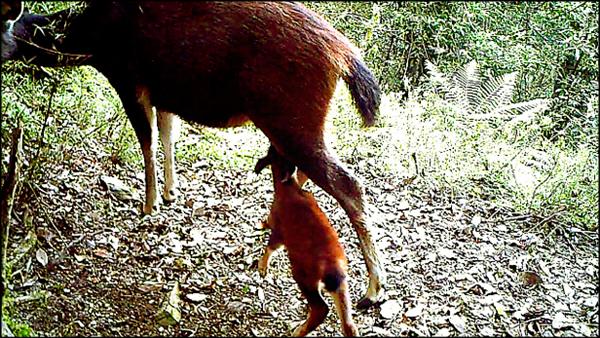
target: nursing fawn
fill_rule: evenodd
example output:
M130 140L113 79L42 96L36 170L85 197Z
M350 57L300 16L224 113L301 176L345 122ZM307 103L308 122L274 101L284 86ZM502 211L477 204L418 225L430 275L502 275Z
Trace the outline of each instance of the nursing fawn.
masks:
M293 336L304 336L317 328L326 319L329 309L321 294L323 288L333 297L338 314L342 324L342 331L345 336L358 336L358 331L352 320L347 278L347 260L337 235L326 216L311 193L303 191L294 173L295 167L277 154L273 147L270 147L268 155L258 161L255 170L256 174L270 163L274 182L274 199L268 219L263 225L271 230L268 245L258 264L259 272L263 277L266 275L271 254L283 246L286 247L292 270L292 274L309 306L309 312L307 320L293 331Z

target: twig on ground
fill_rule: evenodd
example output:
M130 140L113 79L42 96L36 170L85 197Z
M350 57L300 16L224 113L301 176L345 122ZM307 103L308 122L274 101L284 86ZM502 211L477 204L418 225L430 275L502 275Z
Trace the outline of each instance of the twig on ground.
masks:
M54 229L62 240L64 240L64 237L62 233L57 227L48 213L45 208L40 208L37 210L41 210L43 215L46 220ZM30 190L35 196L38 200L40 205L44 204L44 206L48 207L46 203L43 203L41 199L40 200L39 195L34 187L32 187L30 182L25 182L25 183L30 189ZM49 244L52 246L51 242Z
M496 223L510 221L523 221L532 218L533 216L529 214L525 214L527 215L519 215L503 218L505 219L495 220L494 222Z

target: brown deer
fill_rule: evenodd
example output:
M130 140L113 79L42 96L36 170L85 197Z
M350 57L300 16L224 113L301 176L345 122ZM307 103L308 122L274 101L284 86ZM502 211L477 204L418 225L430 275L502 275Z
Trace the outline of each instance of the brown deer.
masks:
M321 290L325 289L333 298L342 326L342 331L345 336L358 336L358 331L352 320L347 278L347 259L336 232L323 212L312 194L303 190L294 173L295 167L276 153L273 147L270 147L267 156L259 160L254 171L258 173L270 163L273 176L274 188L274 198L268 220L262 224L271 230L268 245L258 265L260 276L266 276L271 254L285 245L291 265L292 274L309 306L308 319L293 331L293 336L304 336L316 329L326 319L329 309L321 295Z
M369 232L370 219L366 213L363 188L359 182L336 158L324 142L324 126L329 104L339 78L346 82L365 124L369 126L374 124L380 100L380 91L377 81L360 57L358 49L345 37L320 16L297 2L262 2L126 1L88 0L84 10L67 10L44 16L24 13L8 34L15 43L2 50L2 59L15 59L46 66L91 65L103 74L118 93L141 146L145 167L146 196L143 211L148 214L158 209L156 169L156 111L163 112L168 119L174 114L185 120L210 127L235 127L250 121L267 136L277 153L302 171L300 183L308 178L337 200L347 214L358 236L370 279L366 295L359 303L359 307L368 307L380 298L385 275L381 260ZM170 132L168 125L163 132L167 138ZM165 188L168 193L175 185Z

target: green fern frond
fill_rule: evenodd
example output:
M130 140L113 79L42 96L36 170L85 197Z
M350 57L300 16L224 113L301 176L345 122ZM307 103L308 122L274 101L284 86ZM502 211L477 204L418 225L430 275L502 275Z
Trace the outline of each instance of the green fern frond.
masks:
M450 80L432 63L427 60L426 65L431 81L441 85L443 91L447 93L448 100L452 101L473 119L487 119L491 118L516 119L542 111L548 108L550 101L545 99L538 99L525 102L511 103L518 73L515 72L487 79L482 79L477 62L473 60L464 66L459 68L450 76Z
M444 86L448 84L448 80L445 75L441 72L437 66L428 60L426 60L425 63L425 67L429 75L430 81L434 83L435 84L440 84Z
M490 113L495 114L513 111L521 115L527 114L533 112L540 112L546 110L549 106L552 100L544 99L536 99L532 100L500 106Z
M511 103L516 81L517 71L512 73L506 74L499 77L493 77L482 83L481 90L482 108L483 106L485 111L492 111L498 108Z

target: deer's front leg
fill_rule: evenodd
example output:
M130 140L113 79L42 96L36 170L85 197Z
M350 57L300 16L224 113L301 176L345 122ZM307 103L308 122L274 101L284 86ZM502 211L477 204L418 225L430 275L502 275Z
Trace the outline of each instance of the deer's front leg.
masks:
M159 131L164 151L165 158L164 161L164 169L165 183L162 196L165 202L172 202L177 198L178 192L178 182L175 167L175 144L179 138L180 128L180 121L178 117L171 113L163 111L158 111L158 121Z

